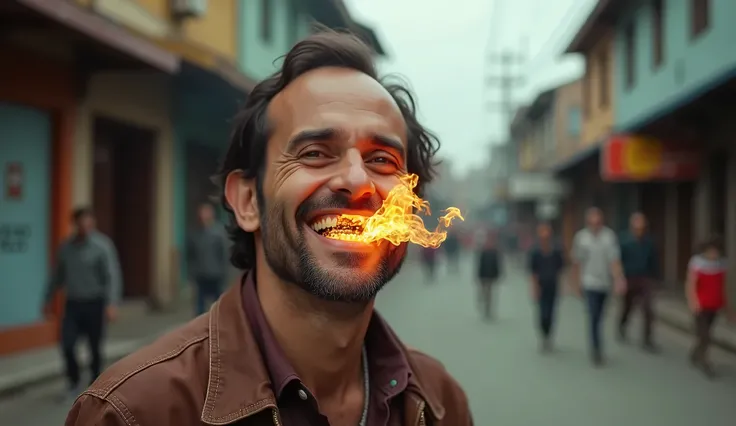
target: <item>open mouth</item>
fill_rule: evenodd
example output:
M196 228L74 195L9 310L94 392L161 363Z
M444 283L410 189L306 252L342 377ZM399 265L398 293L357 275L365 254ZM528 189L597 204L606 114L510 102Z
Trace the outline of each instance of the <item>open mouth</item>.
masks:
M353 241L360 242L364 227L365 218L361 216L343 215L327 215L318 217L309 224L310 228L322 236L331 239L346 241Z

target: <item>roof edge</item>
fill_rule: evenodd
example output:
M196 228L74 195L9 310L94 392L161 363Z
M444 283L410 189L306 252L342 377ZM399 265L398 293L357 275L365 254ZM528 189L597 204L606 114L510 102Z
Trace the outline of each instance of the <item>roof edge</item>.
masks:
M563 54L578 53L583 53L589 49L590 38L593 34L595 28L601 24L604 16L608 13L622 9L622 2L614 0L598 0L598 2L568 45Z

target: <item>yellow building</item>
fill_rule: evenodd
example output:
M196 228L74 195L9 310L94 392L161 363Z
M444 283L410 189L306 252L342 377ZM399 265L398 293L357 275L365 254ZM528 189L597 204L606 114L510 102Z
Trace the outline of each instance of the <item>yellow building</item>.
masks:
M581 148L596 145L609 136L614 124L614 112L615 92L613 84L614 74L614 39L612 30L598 29L596 33L587 37L576 37L565 53L579 53L585 57L586 69L583 79L583 119L582 144Z

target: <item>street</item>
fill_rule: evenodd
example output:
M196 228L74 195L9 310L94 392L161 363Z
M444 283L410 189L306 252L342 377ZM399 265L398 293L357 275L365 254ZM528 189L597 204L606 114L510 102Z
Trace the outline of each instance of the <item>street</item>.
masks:
M498 309L497 319L489 324L480 320L475 302L471 258L466 258L460 273L450 274L440 267L437 283L427 283L417 265L408 261L401 274L380 294L377 307L406 342L439 358L464 387L470 399L476 425L526 426L539 424L578 426L594 424L598 426L643 425L654 426L733 425L736 417L736 356L714 350L713 358L721 377L710 382L687 364L688 336L662 327L657 328L658 340L664 351L659 355L647 355L637 347L638 323L634 320L630 329L631 344L625 348L613 340L613 322L610 317L606 325L609 362L604 369L592 369L587 356L583 303L571 297L565 298L559 307L558 350L549 356L538 353L532 306L528 298L527 284L520 271L510 267L496 300ZM46 426L62 424L67 408L53 401L62 386L57 381L0 403L0 425Z

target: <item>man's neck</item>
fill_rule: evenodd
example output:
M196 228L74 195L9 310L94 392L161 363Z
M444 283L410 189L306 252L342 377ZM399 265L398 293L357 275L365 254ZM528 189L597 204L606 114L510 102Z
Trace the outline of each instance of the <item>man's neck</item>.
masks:
M307 387L322 401L333 401L337 404L358 387L362 387L362 348L368 325L372 316L373 302L360 306L325 301L317 298L291 283L286 283L276 277L266 265L257 269L256 282L258 297L267 322L286 357Z

